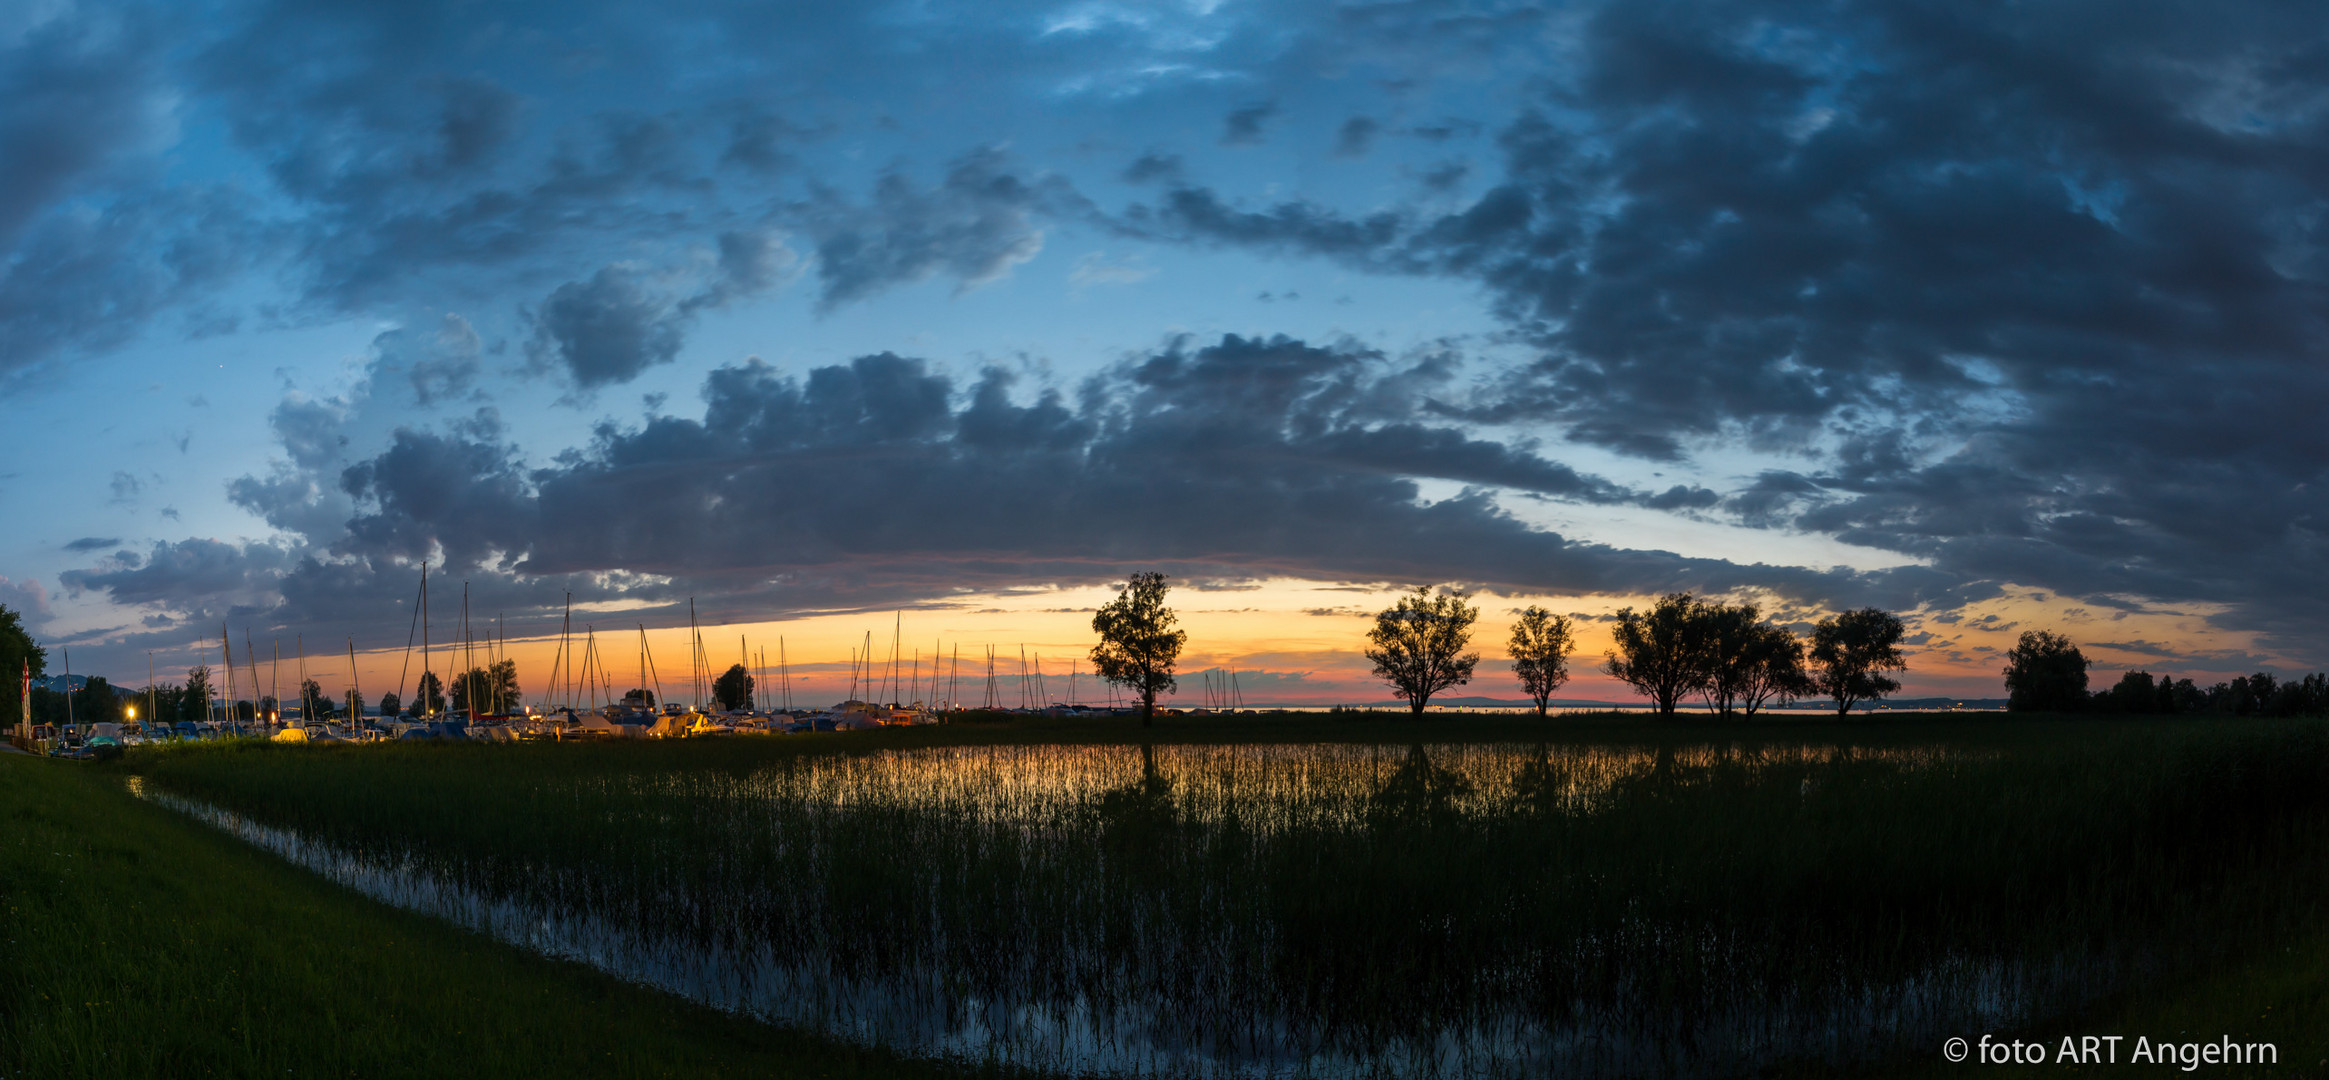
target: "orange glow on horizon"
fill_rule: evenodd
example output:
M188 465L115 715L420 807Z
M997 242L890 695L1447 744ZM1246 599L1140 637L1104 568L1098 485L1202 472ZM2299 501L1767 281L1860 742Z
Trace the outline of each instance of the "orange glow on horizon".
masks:
M710 669L696 689L686 626L646 627L643 656L639 623L619 611L577 612L563 662L554 619L512 628L506 646L447 644L442 623L432 636L427 666L445 680L498 654L516 661L525 703L564 702L569 664L581 664L596 643L591 668L600 704L637 686L660 687L663 700L687 703L709 694L709 680L740 661L754 674L760 703L776 703L779 666L791 675L795 707L824 707L846 698L869 643L874 684L890 685L894 627L900 699L929 698L933 655L961 701L981 704L990 645L1004 705L1017 705L1021 652L1055 700L1067 700L1071 679L1077 702L1106 702L1107 690L1090 674L1091 614L1115 592L1097 588L1025 590L891 612L851 612L708 626L700 630ZM1204 672L1234 670L1246 704L1357 705L1391 700L1362 655L1371 614L1395 602L1397 590L1278 578L1233 588L1175 587L1170 600L1190 638L1179 663L1180 691L1163 703L1188 708L1204 704ZM2148 651L2183 643L2245 661L2251 642L2211 630L2202 611L2167 615L2089 610L2023 589L1950 613L1906 612L1911 644L1902 697L2003 697L2002 658L2023 629L2047 627L2071 634L2094 662L2093 686L2108 686L2120 671L2139 667L2210 682L2245 669L2231 661L2219 671L2159 664ZM1471 645L1481 658L1473 681L1443 696L1522 700L1503 650L1516 611L1535 603L1578 618L1571 680L1555 697L1633 703L1640 697L1599 670L1611 642L1606 618L1621 608L1647 606L1654 596L1511 596L1482 592L1472 598L1481 611ZM357 651L359 687L370 705L389 690L409 704L423 663L418 649ZM295 701L300 672L291 656L277 670L261 644L260 694L250 693L251 667L237 641L235 697L249 701L276 688ZM307 656L304 673L342 702L348 687L348 655ZM1807 621L1820 615L1765 603L1766 616ZM203 656L179 655L212 666L214 687L224 689L215 644ZM592 691L577 687L572 700L588 705Z

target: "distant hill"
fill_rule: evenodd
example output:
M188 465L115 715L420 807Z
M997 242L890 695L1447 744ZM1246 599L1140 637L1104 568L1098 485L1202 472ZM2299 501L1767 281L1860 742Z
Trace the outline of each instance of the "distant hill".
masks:
M63 692L68 690L77 691L85 688L89 677L77 674L68 676L64 675L55 675L31 680L34 687L44 687L53 691Z

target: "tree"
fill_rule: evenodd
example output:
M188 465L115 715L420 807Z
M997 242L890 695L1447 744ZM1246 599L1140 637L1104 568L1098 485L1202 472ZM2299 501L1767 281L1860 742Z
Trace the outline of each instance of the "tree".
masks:
M1613 631L1614 649L1606 654L1605 672L1652 699L1661 716L1671 717L1680 698L1701 688L1708 679L1705 605L1689 593L1675 593L1663 597L1646 613L1637 613L1630 607L1620 610Z
M403 704L399 695L393 692L382 693L379 702L379 707L378 711L383 720L397 716L402 712Z
M355 688L351 687L346 694L346 712L349 722L359 726L363 725L364 711L364 702L361 695Z
M1117 598L1097 610L1091 627L1101 640L1090 652L1095 671L1108 682L1125 688L1141 700L1143 727L1152 726L1156 695L1176 690L1174 669L1188 634L1175 628L1177 615L1163 603L1169 588L1164 573L1134 573Z
M415 699L412 704L413 716L422 717L440 714L445 711L446 703L443 682L432 672L424 672L417 682Z
M2147 671L2131 670L2123 673L2121 679L2109 689L2095 692L2089 705L2098 711L2128 714L2151 714L2159 711L2159 692L2152 676Z
M1759 609L1751 603L1731 604L1710 603L1699 606L1695 615L1700 622L1698 634L1704 646L1705 678L1699 689L1711 711L1722 716L1730 716L1740 698L1745 694L1750 677L1749 658L1759 635Z
M2003 675L2009 694L2008 711L2076 711L2087 706L2088 662L2068 638L2042 629L2023 632L2016 647L2008 652Z
M1765 623L1757 626L1740 659L1741 673L1737 698L1746 716L1751 717L1766 703L1773 701L1785 702L1817 692L1807 667L1804 642L1788 627Z
M6 693L0 695L0 718L11 732L26 718L22 716L21 682L29 665L29 676L35 680L45 677L45 650L38 646L22 625L19 613L0 604L0 682L6 683Z
M1393 607L1378 613L1368 637L1373 646L1364 654L1374 665L1373 674L1391 684L1395 696L1408 702L1412 713L1421 715L1434 693L1469 682L1478 659L1478 653L1463 653L1478 612L1461 593L1443 589L1435 595L1428 586L1418 586L1413 594L1401 598Z
M1536 704L1540 718L1546 715L1552 694L1570 678L1566 659L1574 647L1573 625L1567 616L1555 614L1540 606L1531 606L1523 611L1514 626L1508 648L1514 672L1528 695Z
M210 702L213 691L210 681L210 669L205 665L195 665L188 669L186 681L180 692L178 722L201 722L209 718Z
M450 708L456 711L464 711L473 716L483 711L483 705L491 699L489 677L483 668L474 668L455 676L449 688Z
M121 719L121 701L118 693L103 676L90 676L76 695L74 705L75 717L80 724L105 723L118 723Z
M522 694L518 681L516 664L513 659L504 659L489 666L487 670L488 679L484 704L495 713L508 713L516 709L522 700Z
M325 696L318 682L311 678L302 681L300 689L301 697L300 704L303 723L329 718L331 714L331 704L329 698Z
M716 702L723 711L742 711L751 709L754 680L741 663L732 665L713 683L712 692Z
M451 707L455 710L466 710L471 716L507 713L520 698L515 661L506 659L482 668L473 668L453 680L450 695Z
M1809 653L1815 687L1836 700L1838 715L1845 715L1858 702L1875 700L1900 689L1900 683L1881 673L1906 671L1906 662L1899 646L1906 629L1897 615L1872 607L1843 613L1816 623Z

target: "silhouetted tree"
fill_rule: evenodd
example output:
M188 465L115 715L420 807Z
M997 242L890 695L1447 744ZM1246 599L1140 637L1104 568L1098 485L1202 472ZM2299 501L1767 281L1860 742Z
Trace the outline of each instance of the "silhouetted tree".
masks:
M424 672L420 677L416 686L416 697L411 707L414 717L422 717L439 714L445 711L446 701L443 683L433 672Z
M1815 627L1809 655L1815 686L1836 701L1838 714L1843 716L1859 701L1873 701L1900 689L1900 683L1881 673L1906 671L1905 659L1898 646L1906 630L1899 617L1877 608L1864 608L1821 620Z
M45 677L45 650L38 646L22 625L19 613L0 604L0 684L4 684L5 692L0 697L0 719L13 734L16 725L25 719L20 714L24 705L20 698L21 681L25 676L25 669L29 665L30 677L37 680Z
M2011 711L2075 711L2087 704L2088 662L2068 638L2045 630L2024 631L2017 646L2009 652L2003 673Z
M1737 699L1745 715L1752 717L1765 703L1790 701L1818 692L1807 666L1805 643L1789 628L1774 624L1757 625L1738 659L1739 670Z
M1091 623L1100 640L1090 653L1096 672L1106 681L1125 688L1141 700L1143 727L1152 725L1156 695L1173 691L1177 685L1173 672L1187 635L1176 628L1177 615L1163 604L1169 588L1165 574L1150 572L1133 575L1115 600L1101 607Z
M1628 607L1620 610L1613 631L1614 648L1606 654L1605 671L1652 700L1661 716L1671 717L1680 698L1703 687L1708 678L1707 621L1703 614L1704 604L1689 593L1675 593L1663 597L1645 614Z
M402 712L403 704L399 695L393 692L382 693L379 702L379 714L384 721L397 716Z
M195 665L188 669L186 682L180 691L176 719L180 722L201 722L208 718L213 690L210 681L210 669L205 665Z
M1749 659L1759 633L1759 609L1751 603L1730 604L1706 603L1696 608L1695 617L1702 622L1698 632L1705 646L1704 661L1706 668L1699 690L1713 713L1730 716L1738 699L1745 693L1750 676Z
M346 694L345 700L346 714L350 723L360 725L364 722L364 708L365 704L359 692L354 688L350 688Z
M2095 693L2089 706L2096 711L2139 715L2158 712L2159 694L2152 676L2146 671L2126 671L2113 687Z
M1573 626L1568 616L1555 614L1540 606L1531 606L1523 611L1514 626L1508 648L1515 673L1528 696L1535 702L1540 717L1546 716L1552 694L1570 678L1566 659L1574 647Z
M95 723L120 723L122 716L120 696L104 676L90 676L75 696L74 713L77 722L85 725Z
M1479 654L1463 652L1479 612L1460 593L1443 590L1435 595L1428 586L1419 586L1412 595L1402 597L1394 606L1378 613L1367 637L1373 646L1364 653L1374 665L1373 674L1392 685L1394 696L1408 702L1412 713L1421 714L1435 693L1470 681Z
M752 695L754 680L741 663L733 665L714 682L712 689L714 698L721 709L729 711L747 710L751 708Z
M332 706L329 698L325 696L319 683L312 678L303 680L300 688L301 698L301 714L303 722L310 722L328 719L332 717Z

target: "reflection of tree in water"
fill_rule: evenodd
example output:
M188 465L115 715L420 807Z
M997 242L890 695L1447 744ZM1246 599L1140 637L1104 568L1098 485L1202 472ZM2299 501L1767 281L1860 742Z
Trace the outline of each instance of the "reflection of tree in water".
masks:
M1455 813L1455 801L1471 792L1471 783L1461 775L1435 765L1421 744L1414 744L1409 750L1403 763L1376 793L1370 805L1369 816L1377 824L1419 823L1447 819Z
M1105 791L1099 799L1097 809L1108 847L1117 852L1139 852L1152 846L1177 820L1177 809L1173 782L1158 773L1152 746L1145 744L1141 747L1142 775L1130 783Z
M1515 809L1524 812L1551 813L1565 810L1571 798L1572 774L1566 762L1556 763L1550 758L1548 746L1539 743L1533 759L1525 763L1514 775L1512 782L1511 803Z

